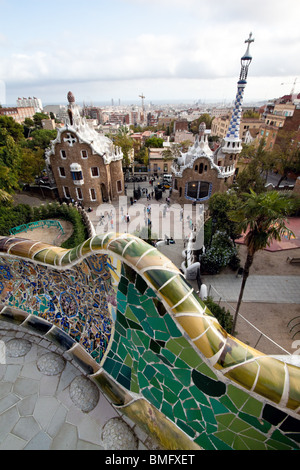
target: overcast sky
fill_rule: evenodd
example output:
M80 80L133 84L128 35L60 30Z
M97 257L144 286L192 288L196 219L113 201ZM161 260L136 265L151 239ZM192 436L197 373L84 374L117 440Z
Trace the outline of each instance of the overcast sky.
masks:
M68 91L73 91L77 102L96 103L100 101L138 101L141 93L145 94L145 104L159 100L167 102L178 100L207 102L213 100L231 103L235 97L240 68L240 59L246 50L245 41L252 31L255 42L251 44L252 62L250 66L244 102L271 99L290 92L296 77L300 78L300 0L85 0L53 0L46 2L39 0L0 0L0 100L1 104L14 105L18 97L38 96L44 104L51 103L65 104ZM300 91L299 81L295 91Z

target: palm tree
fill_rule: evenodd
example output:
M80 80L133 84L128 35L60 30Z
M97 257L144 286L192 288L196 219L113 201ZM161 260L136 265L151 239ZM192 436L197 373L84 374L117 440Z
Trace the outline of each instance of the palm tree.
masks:
M274 191L257 194L251 189L249 193L245 193L240 207L234 211L229 212L229 218L233 221L238 223L240 231L245 233L245 244L247 248L247 255L243 271L243 277L231 333L234 334L238 315L243 296L245 286L254 257L256 252L270 245L273 240L280 241L283 236L290 238L293 234L286 224L288 216L295 210L300 207L299 199L287 193Z

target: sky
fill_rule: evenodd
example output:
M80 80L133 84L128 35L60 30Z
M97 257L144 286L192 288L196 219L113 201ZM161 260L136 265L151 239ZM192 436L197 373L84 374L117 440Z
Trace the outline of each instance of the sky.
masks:
M266 101L290 93L296 80L295 92L300 92L300 0L84 0L53 0L47 3L40 0L0 0L0 104L14 106L18 97L36 96L41 99L43 104L67 104L67 91L72 91L78 103L95 104L102 102L139 102L141 93L145 96L145 104L160 102L203 102L218 101L228 105L234 101L240 70L240 59L246 50L245 42L251 31L255 40L251 45L252 62L249 70L244 102Z

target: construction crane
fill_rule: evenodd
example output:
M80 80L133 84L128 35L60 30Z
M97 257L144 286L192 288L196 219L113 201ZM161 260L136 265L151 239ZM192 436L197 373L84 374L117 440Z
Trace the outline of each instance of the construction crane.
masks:
M293 86L290 93L292 96L294 93L297 80L297 77L296 77L293 83ZM292 83L281 83L281 85L287 85Z

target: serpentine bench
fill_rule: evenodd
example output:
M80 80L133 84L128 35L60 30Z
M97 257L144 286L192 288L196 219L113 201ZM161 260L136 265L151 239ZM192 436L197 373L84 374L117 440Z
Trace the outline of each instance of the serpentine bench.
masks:
M77 247L69 250L36 241L8 237L0 239L0 301L3 307L0 313L0 321L10 322L35 331L53 341L72 356L115 406L137 423L166 449L300 449L300 367L259 352L226 333L173 263L156 249L140 239L128 234L107 233L100 236L93 236Z

